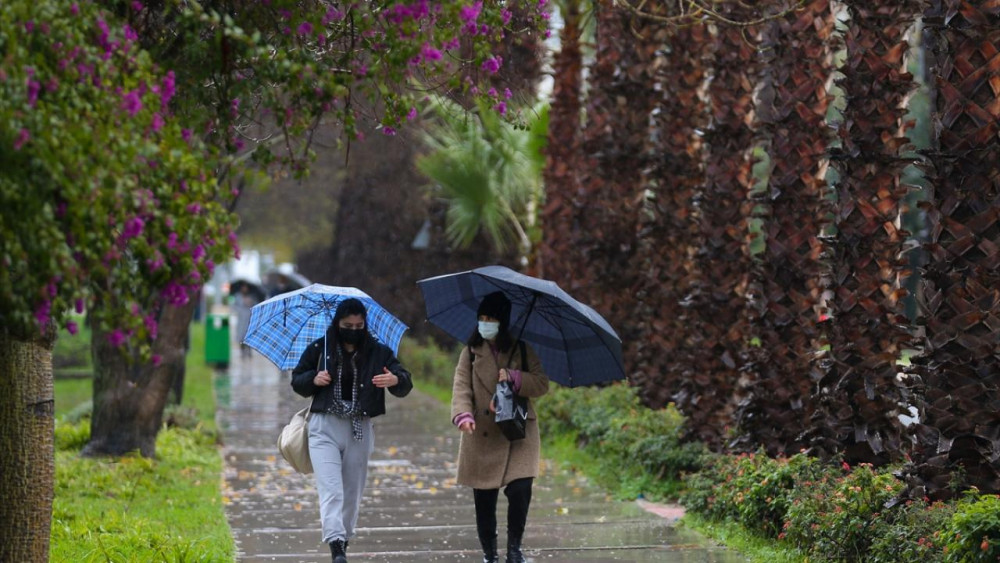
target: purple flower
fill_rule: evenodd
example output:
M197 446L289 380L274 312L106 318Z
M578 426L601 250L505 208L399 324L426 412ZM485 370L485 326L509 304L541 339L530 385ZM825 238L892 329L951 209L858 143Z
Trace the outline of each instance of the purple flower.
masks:
M417 117L417 111L415 107L411 107L411 108L407 115L407 120L411 121Z
M14 142L13 146L14 150L20 150L30 139L30 133L28 129L22 128Z
M463 23L463 31L469 34L474 35L478 32L478 24L477 20L480 14L482 7L482 2L479 1L471 6L463 6L460 10L459 16Z
M186 304L188 302L189 298L186 288L175 281L171 281L167 285L161 292L161 296L166 300L168 304L178 306Z
M79 13L79 7L78 3L73 3L71 6L70 10L73 16L74 15L78 15Z
M128 41L134 42L138 40L138 35L135 30L127 24L123 26L124 35Z
M160 92L161 100L161 105L164 110L176 92L175 76L174 71L169 71L163 79Z
M313 30L313 25L309 22L302 22L298 27L297 31L299 35L310 35Z
M66 330L72 335L76 335L78 332L78 326L76 322L72 321L68 321L66 324Z
M132 9L135 11L142 11L144 7L142 3L136 0L131 3Z
M138 90L134 90L124 95L122 106L133 118L142 108L142 102Z
M395 136L397 132L394 128L388 126L384 126L382 130L384 135L389 136Z
M127 337L121 329L114 329L108 336L108 340L110 344L114 347L120 347L126 341Z
M192 214L199 214L202 209L200 203L196 202L187 205L187 211ZM175 232L171 234L176 234Z
M182 139L187 142L190 142L192 134L192 130L185 128L183 128L181 132Z
M321 23L325 26L333 21L339 21L345 18L345 13L341 11L334 7L330 7L327 11Z
M27 33L32 33L34 30L35 25L33 21L28 21L24 23L24 28Z
M162 356L158 354L154 354L150 357L154 367L158 367L162 362Z
M156 319L152 314L144 316L143 321L145 326L150 335L150 338L154 339L157 337L158 329L158 324Z
M205 250L203 246L199 244L193 249L191 257L193 261L197 261L201 258L205 256Z
M161 130L165 123L165 122L161 114L157 112L154 115L152 121L152 128L155 133Z
M35 107L38 99L38 95L41 89L41 83L29 78L27 84L28 103L31 107Z
M75 300L75 309L76 313L80 314L83 313L84 309L84 300L79 298Z
M503 95L504 95L504 99L509 99L512 97L512 93L510 89L509 88L505 88Z
M486 59L482 64L482 69L492 74L496 74L499 70L502 63L502 58L496 56Z
M425 60L440 60L442 57L442 52L426 43L425 43L422 48L421 54Z
M130 239L139 236L143 231L145 224L142 218L137 217L133 217L126 222L122 235L123 239Z
M498 95L497 90L492 87L488 90L487 95L495 99Z
M505 115L507 111L507 109L506 102L501 101L494 106L494 110L501 114L501 115Z
M512 17L512 12L505 8L501 10L501 17L503 25L507 25L510 21Z
M35 311L34 316L42 331L46 329L51 319L51 302L48 300L43 300Z

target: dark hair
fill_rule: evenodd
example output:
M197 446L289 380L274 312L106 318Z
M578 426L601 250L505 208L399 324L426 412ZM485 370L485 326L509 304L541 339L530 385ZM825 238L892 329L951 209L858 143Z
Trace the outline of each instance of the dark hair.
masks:
M348 298L339 304L328 332L328 339L331 335L335 345L339 345L339 322L344 318L349 316L358 315L362 317L365 323L364 329L366 336L357 347L360 357L363 357L367 351L369 342L372 338L371 334L368 328L367 315L367 310L362 302L355 298Z
M511 302L500 292L495 292L484 297L477 309L477 321L479 315L484 314L497 319L499 323L499 332L495 342L498 351L506 353L512 350L514 342L510 335L509 327ZM478 322L467 342L470 347L476 347L482 345L484 339L478 331Z

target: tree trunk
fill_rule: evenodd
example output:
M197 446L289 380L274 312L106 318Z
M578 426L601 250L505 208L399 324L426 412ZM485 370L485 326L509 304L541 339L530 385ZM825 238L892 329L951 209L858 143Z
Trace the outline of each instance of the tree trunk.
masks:
M0 332L0 460L0 561L11 562L44 563L48 560L54 477L54 405L51 350L54 340L54 331L34 339L20 339L5 329Z
M155 457L156 438L162 424L163 412L178 370L183 370L189 327L195 306L194 299L179 307L165 306L160 313L158 335L153 344L153 361L142 362L133 351L119 349L111 346L107 332L94 326L92 333L92 353L94 362L94 394L90 441L81 454L85 456L120 456L137 450L143 457Z
M751 156L756 134L752 126L754 83L759 64L753 39L755 31L733 26L720 25L707 52L705 63L711 68L712 77L706 93L710 119L705 135L704 183L695 190L695 199L698 203L698 249L693 258L698 276L691 290L687 315L692 344L688 346L689 368L681 379L680 392L673 397L678 407L685 415L689 436L704 442L714 449L722 448L741 396L739 367L745 362L748 334L746 304L746 287L750 264L748 241L749 193L752 186ZM760 17L756 12L730 4L721 8L729 19L750 20Z
M767 189L754 196L767 245L752 273L750 320L757 339L747 369L749 381L747 398L741 403L738 415L741 433L740 447L754 449L763 445L770 455L798 453L805 445L803 421L811 420L814 410L811 398L818 375L815 354L823 345L818 317L825 271L820 240L829 211L825 193L826 152L829 142L825 118L830 100L826 85L833 71L830 43L835 21L828 0L811 0L800 8L768 23L761 51L765 59L761 79L765 85L757 104L758 129L767 141L772 167Z
M543 235L533 266L533 274L543 278L572 270L569 266L573 257L573 235L578 226L581 206L578 163L580 150L583 67L583 59L580 41L582 20L579 0L565 2L563 13L564 25L560 33L561 49L553 58L553 87L544 173L545 199L546 203L542 213Z
M936 148L928 152L933 193L926 207L930 232L918 301L925 333L921 355L913 359L912 373L919 376L925 388L915 435L917 442L911 455L914 464L906 470L911 496L944 499L974 485L983 493L1000 493L1000 421L997 417L1000 334L1000 197L1000 29L997 25L1000 7L996 1L932 0L925 15L926 31L933 39L936 81L935 112Z
M898 417L906 400L903 387L897 382L897 362L910 341L901 301L900 278L906 276L901 254L908 235L897 227L907 188L899 184L906 161L900 156L908 141L902 121L905 114L904 101L916 84L906 71L904 58L909 48L904 36L919 12L918 0L845 0L851 14L844 36L847 57L842 67L843 79L839 81L847 100L838 132L843 144L832 159L840 177L835 219L836 235L827 239L832 268L829 333L831 349L820 383L817 424L809 441L818 455L840 455L850 463L867 462L879 465L901 459L904 449L904 431Z

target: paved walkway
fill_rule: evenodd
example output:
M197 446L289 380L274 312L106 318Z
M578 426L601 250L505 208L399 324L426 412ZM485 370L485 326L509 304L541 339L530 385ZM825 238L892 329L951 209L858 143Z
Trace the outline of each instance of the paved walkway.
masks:
M416 390L404 399L388 398L387 415L376 419L376 450L370 463L369 480L361 510L358 534L348 550L351 562L481 562L470 491L454 483L458 435L448 422L448 408L419 392L419 374L415 374ZM276 451L275 439L288 418L308 402L291 392L287 377L259 355L243 360L235 349L229 371L218 378L219 424L224 438L226 512L237 544L239 561L330 562L329 549L322 543L313 477L294 473ZM524 544L530 559L555 563L627 561L637 563L696 561L741 562L740 556L711 545L691 531L673 528L670 510L659 510L667 518L649 512L635 502L616 502L579 477L557 471L547 464L536 483ZM505 497L499 496L500 543L504 544Z

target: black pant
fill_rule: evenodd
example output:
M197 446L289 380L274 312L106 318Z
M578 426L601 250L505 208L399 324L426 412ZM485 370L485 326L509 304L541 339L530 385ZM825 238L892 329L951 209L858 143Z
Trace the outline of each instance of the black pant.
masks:
M507 516L508 538L521 539L525 528L526 520L531 499L533 478L523 478L512 481L505 487L504 493L508 500L508 512ZM476 513L477 531L481 539L488 539L496 537L497 524L496 511L499 489L473 489Z

